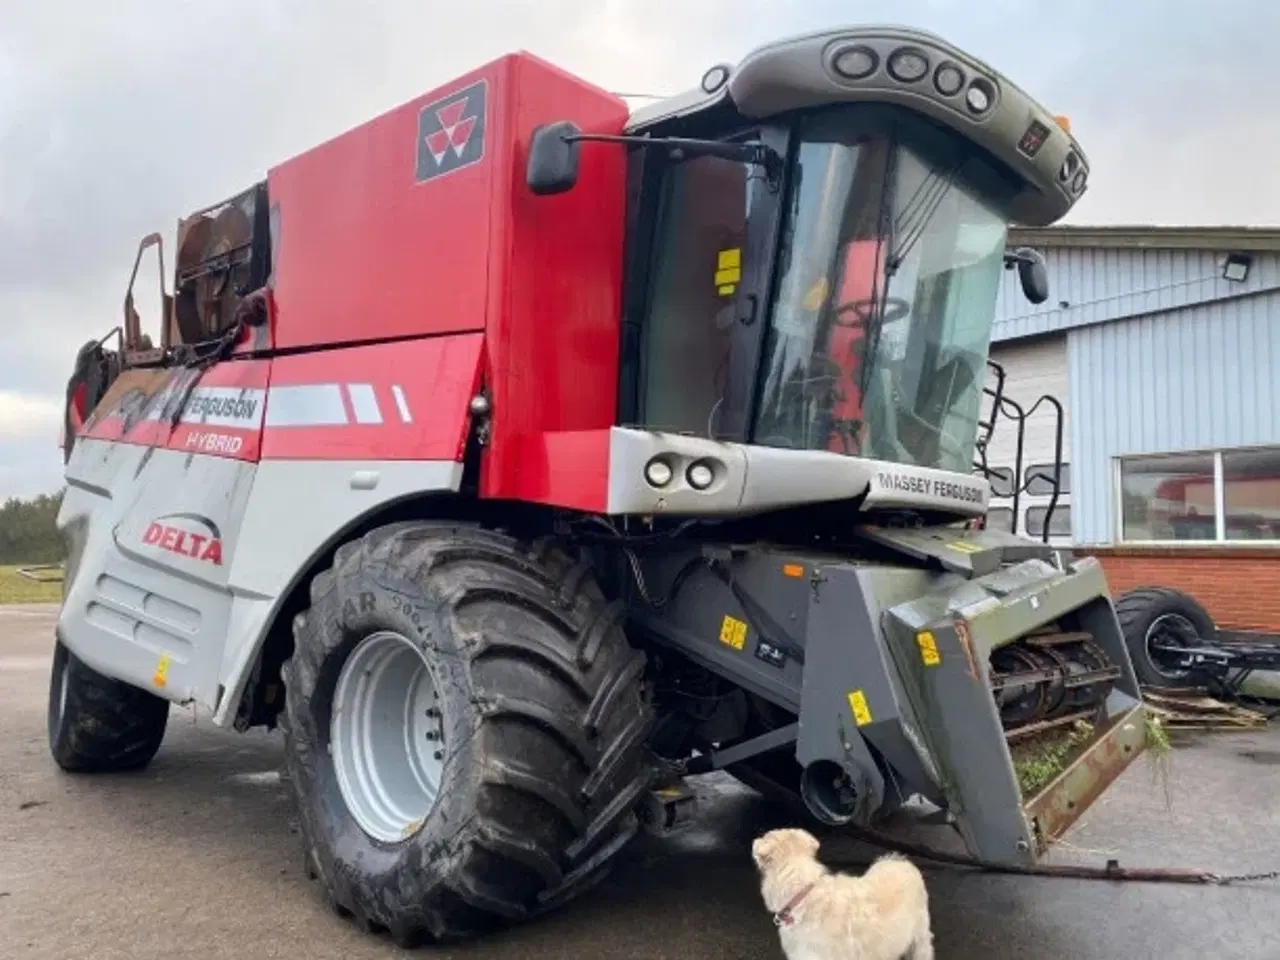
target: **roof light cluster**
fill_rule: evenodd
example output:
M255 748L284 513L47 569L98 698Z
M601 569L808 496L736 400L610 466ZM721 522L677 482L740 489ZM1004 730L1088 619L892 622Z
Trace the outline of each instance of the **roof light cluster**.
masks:
M995 78L941 50L934 50L920 42L902 42L887 51L882 42L879 50L870 42L847 39L827 47L826 62L831 78L845 87L882 86L888 82L908 92L923 94L976 122L983 122L995 116L1001 97L1000 85ZM1079 153L1072 148L1058 169L1058 180L1069 195L1080 196L1087 184L1088 172ZM1042 134L1024 143L1042 143L1050 131L1045 127ZM1069 127L1064 118L1054 118L1058 127L1069 134ZM1034 156L1034 152L1023 149L1027 156Z
M663 130L666 123L679 120L685 130L698 128L692 117L728 102L745 121L761 120L839 104L877 103L917 112L948 128L1003 161L1023 184L1008 206L1009 220L1028 226L1045 226L1064 216L1086 190L1090 167L1065 118L1051 113L998 71L935 34L903 27L867 25L827 29L770 42L750 52L736 65L716 64L704 74L699 88L635 111L625 131L634 135Z
M991 78L972 72L953 60L945 57L934 58L929 51L918 45L904 44L890 52L883 66L883 73L896 82L907 86L928 84L934 94L944 100L955 101L952 106L957 109L964 108L975 120L989 115L999 98L998 86ZM829 55L830 68L836 79L845 82L859 83L875 77L882 69L880 54L870 45L859 43L836 45Z

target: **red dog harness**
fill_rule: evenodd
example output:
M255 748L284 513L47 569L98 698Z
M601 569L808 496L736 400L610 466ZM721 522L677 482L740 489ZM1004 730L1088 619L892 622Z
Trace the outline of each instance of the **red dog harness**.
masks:
M814 884L810 884L801 890L779 911L773 915L774 924L779 927L791 925L795 922L792 912L812 890Z

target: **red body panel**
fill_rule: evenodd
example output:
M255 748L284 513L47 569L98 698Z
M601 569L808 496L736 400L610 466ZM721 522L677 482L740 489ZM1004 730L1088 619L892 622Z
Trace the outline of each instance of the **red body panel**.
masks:
M273 360L261 459L394 460L412 459L461 461L469 423L468 404L478 387L483 337L480 333L337 349L277 358Z
M161 413L164 406L189 386L197 371L185 368L129 370L123 373L104 397L81 432L81 436L254 462L259 459L261 447L261 427L271 360L250 360L222 363L209 368L200 378L184 417L189 421L173 424ZM201 391L212 391L221 398L239 400L232 412L239 416L221 418L211 425L191 421L200 417Z
M522 56L507 60L504 88L520 91L510 110L501 113L503 148L493 161L506 169L496 176L488 319L486 333L494 417L492 439L481 476L481 495L555 504L589 510L601 510L606 496L607 448L594 440L581 444L580 432L607 430L616 418L626 189L626 151L611 145L583 144L579 182L572 190L556 196L534 197L524 184L524 170L531 133L541 123L570 118L586 132L620 133L629 114L623 102L535 58Z
M194 384L182 422L173 425L161 412L166 403L189 386L196 371L181 368L127 371L116 381L81 436L254 462L264 459L397 460L461 460L469 421L468 404L478 387L484 336L474 334L328 350L267 360L232 360L213 366Z
M130 426L105 410L87 435L242 459L463 459L471 396L484 389L492 401L491 427L480 476L481 496L539 502L596 511L606 507L609 429L615 422L626 201L626 153L614 145L588 144L582 150L579 182L562 196L534 197L525 186L524 171L532 132L546 121L571 120L588 133L621 133L629 113L624 102L528 54L505 56L269 170L273 267L266 328L251 329L234 352L276 353L272 360L231 359L208 370L198 386L251 385L265 402L258 423L244 427L178 426L145 419ZM121 378L154 394L190 375L190 371L130 371Z
M491 243L489 216L494 178L502 174L501 145L492 134L502 111L504 61L498 61L361 125L270 170L267 187L277 224L273 240L274 344L280 349L484 329ZM434 115L434 103L478 81L484 89L485 124L472 127L471 136L484 138L482 159L420 183L417 176L420 114Z

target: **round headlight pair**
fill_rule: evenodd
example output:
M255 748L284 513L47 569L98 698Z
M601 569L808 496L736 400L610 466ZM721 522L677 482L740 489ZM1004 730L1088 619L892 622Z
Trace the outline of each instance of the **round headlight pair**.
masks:
M674 471L670 463L660 456L649 461L645 468L645 478L650 485L656 488L666 487L674 478ZM715 472L711 465L703 461L696 461L687 468L685 476L690 486L698 490L705 490L711 486L715 478Z

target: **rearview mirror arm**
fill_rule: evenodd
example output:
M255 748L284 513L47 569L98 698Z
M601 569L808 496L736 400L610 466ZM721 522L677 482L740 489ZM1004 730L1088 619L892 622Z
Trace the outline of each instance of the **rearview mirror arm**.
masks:
M672 137L657 138L638 136L595 134L574 134L563 137L567 142L584 141L619 143L651 148L661 148L667 150L668 158L677 163L689 157L712 156L727 160L750 164L763 168L772 186L780 183L784 161L779 153L770 146L760 143L742 143Z

